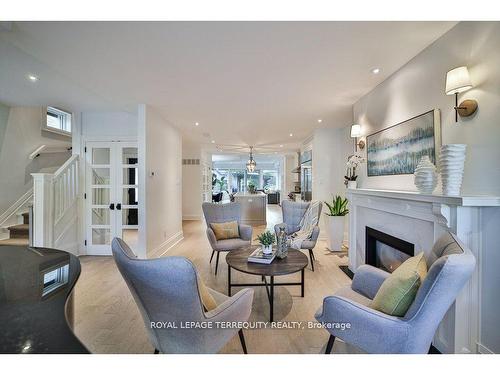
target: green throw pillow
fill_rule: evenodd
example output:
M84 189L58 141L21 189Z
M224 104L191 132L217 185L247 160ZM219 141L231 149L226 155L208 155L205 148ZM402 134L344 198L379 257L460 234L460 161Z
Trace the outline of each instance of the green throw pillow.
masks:
M423 251L420 254L408 259L397 268L383 283L371 303L370 307L377 310L385 313L389 315L403 317L415 299L417 292L427 273L427 267Z

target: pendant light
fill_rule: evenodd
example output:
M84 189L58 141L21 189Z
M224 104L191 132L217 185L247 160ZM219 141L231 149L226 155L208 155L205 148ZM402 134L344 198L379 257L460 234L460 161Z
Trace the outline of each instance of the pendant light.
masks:
M246 164L246 168L248 172L254 172L256 167L256 163L254 159L253 158L253 148L254 147L250 146L250 150L249 159L247 163Z

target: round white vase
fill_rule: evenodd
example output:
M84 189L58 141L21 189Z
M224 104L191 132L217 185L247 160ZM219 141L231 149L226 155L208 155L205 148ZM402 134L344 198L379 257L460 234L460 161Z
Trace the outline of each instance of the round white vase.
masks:
M331 251L342 251L342 247L344 235L345 220L345 216L326 216L327 242L327 248Z
M348 189L356 189L357 187L357 181L348 181L347 186Z
M428 194L432 194L437 185L437 175L436 168L430 160L429 156L423 156L419 162L415 170L414 175L414 182L417 188L420 193Z
M262 252L265 254L271 254L272 252L272 245L261 245Z
M442 187L443 195L455 196L459 197L463 178L466 153L466 144L451 144L447 145L442 145L439 160L439 166L442 183Z

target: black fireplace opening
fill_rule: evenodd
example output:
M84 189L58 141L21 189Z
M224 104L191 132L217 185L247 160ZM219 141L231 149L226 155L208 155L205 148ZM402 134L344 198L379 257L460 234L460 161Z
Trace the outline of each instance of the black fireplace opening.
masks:
M365 231L365 263L391 273L402 263L407 259L414 256L414 244L375 229L366 226Z

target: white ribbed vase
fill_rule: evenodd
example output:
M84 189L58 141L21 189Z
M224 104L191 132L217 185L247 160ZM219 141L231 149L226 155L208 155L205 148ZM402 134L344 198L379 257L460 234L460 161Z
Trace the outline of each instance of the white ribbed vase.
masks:
M416 186L420 193L428 194L432 194L437 185L437 175L436 168L430 160L429 156L423 156L419 162L415 170L414 175L414 182Z
M439 160L439 167L442 183L443 195L459 196L463 179L465 159L466 155L466 144L447 144L449 145L442 145Z

